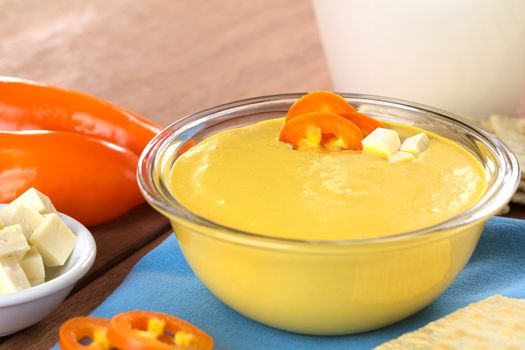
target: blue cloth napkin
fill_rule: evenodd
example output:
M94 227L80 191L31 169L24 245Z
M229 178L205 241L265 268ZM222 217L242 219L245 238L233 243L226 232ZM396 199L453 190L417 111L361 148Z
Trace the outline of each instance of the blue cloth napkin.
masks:
M185 261L175 238L171 236L146 256L134 267L120 287L92 313L93 316L108 317L130 309L141 309L159 311L177 316L193 323L210 334L215 339L215 350L267 350L271 349L290 350L303 349L320 350L343 349L369 349L406 332L414 330L459 308L494 294L500 294L510 297L525 298L525 220L520 220L496 217L488 222L479 244L466 268L444 294L426 308L409 318L391 326L379 330L357 335L330 337L307 336L280 331L253 321L232 310L217 299L201 284Z

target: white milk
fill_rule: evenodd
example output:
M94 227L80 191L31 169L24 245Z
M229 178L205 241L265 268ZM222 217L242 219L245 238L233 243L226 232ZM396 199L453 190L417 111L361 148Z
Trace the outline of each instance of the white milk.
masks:
M410 100L457 113L479 117L485 117L492 113L515 114L520 100L525 97L525 0L318 0L313 0L324 48L336 91L383 95Z

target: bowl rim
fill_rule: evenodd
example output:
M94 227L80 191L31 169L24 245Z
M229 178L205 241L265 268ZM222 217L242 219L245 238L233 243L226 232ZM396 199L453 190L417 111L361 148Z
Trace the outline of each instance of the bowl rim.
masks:
M93 264L95 259L97 250L95 241L91 233L83 224L69 216L61 213L58 213L61 218L77 237L77 241L74 250L80 250L79 258L64 272L52 279L41 284L19 291L0 296L0 308L13 306L30 302L48 296L66 288L71 287L87 273ZM8 205L6 204L0 204L0 209Z
M454 124L475 134L496 156L501 163L506 163L508 172L499 176L480 199L464 211L451 218L434 225L393 235L359 239L335 240L315 240L283 238L245 231L217 223L194 213L182 205L171 195L172 200L180 205L184 217L175 208L164 201L162 194L152 176L156 164L160 160L159 156L173 141L171 136L179 129L196 125L199 121L212 119L219 113L233 112L248 106L281 100L297 99L307 93L290 93L269 95L243 99L223 104L187 115L167 126L150 141L140 156L137 177L140 190L149 204L162 213L167 213L186 223L212 228L235 241L240 240L244 242L252 240L267 242L271 244L288 244L308 246L349 246L390 242L402 239L424 236L437 232L456 229L487 219L507 204L519 185L520 177L520 167L516 156L501 140L491 133L469 123L458 115L418 103L405 100L373 95L336 92L346 99L372 102L409 111L416 111L430 114Z

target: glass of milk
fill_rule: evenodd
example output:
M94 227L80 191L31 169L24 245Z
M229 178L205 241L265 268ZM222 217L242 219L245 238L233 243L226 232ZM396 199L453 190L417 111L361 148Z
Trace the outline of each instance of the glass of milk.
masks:
M401 0L313 0L324 49L336 91L381 95L409 100L429 105L462 115L483 118L494 113L514 115L521 100L525 98L525 0L445 0L435 1Z

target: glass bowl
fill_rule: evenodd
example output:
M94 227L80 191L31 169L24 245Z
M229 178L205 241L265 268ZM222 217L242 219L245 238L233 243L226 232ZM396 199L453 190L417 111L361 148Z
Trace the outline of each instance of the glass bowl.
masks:
M198 142L218 132L268 119L283 117L292 103L303 94L284 94L247 99L208 109L186 117L170 125L151 141L141 157L138 172L139 185L147 201L170 220L182 251L193 271L208 289L230 307L255 320L280 329L308 334L327 335L349 334L371 330L396 322L418 311L436 299L450 284L467 263L478 241L486 221L496 213L509 201L519 182L520 171L516 158L504 144L492 135L463 121L448 113L423 105L381 97L355 94L341 94L356 108L379 119L416 126L454 140L475 156L484 166L488 187L486 193L471 208L448 220L424 229L384 237L358 240L321 241L281 239L250 232L245 232L210 221L186 209L170 192L170 173L180 147L191 138Z

